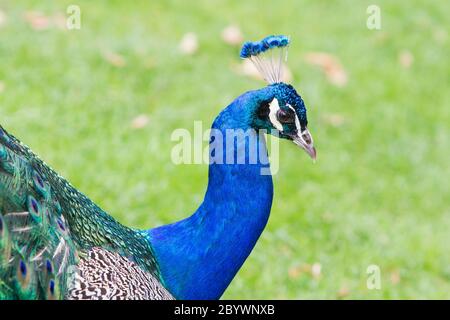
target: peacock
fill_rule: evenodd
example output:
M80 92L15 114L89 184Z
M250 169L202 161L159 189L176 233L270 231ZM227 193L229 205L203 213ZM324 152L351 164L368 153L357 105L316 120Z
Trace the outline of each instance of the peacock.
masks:
M131 228L121 224L60 176L26 146L0 126L0 299L61 299L92 300L149 299L159 300L180 299L219 299L251 252L268 221L273 198L273 184L269 165L265 133L294 142L315 160L316 154L312 137L307 128L308 123L304 101L292 85L282 82L282 69L290 39L284 35L266 37L260 41L243 43L239 57L252 61L268 84L262 88L244 93L223 109L212 123L210 142L208 183L203 202L191 216L178 222L145 230ZM246 133L239 136L236 131Z

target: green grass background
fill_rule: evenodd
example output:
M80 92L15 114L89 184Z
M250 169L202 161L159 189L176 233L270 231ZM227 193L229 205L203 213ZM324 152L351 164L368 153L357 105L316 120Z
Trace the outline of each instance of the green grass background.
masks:
M28 145L49 164L123 224L141 228L168 223L189 216L201 202L207 181L207 165L174 165L170 159L172 130L180 127L192 130L194 120L201 120L208 126L221 109L242 92L263 86L262 82L236 74L232 69L239 61L239 50L224 43L219 35L230 22L239 25L246 39L255 40L269 34L289 34L292 40L289 55L289 66L293 74L293 84L302 95L309 109L310 127L318 148L318 161L314 165L306 154L287 141L280 143L280 170L274 178L275 196L269 224L251 255L222 298L270 299L343 298L371 299L414 298L450 298L450 215L449 186L450 82L448 1L241 1L46 1L0 0L0 9L5 13L6 21L0 28L0 123ZM40 11L46 15L65 14L67 4L79 4L82 12L82 30L67 31L52 27L41 31L34 30L23 18L26 11ZM348 84L340 89L329 83L319 68L308 64L303 57L309 51L322 51L338 56L348 74ZM199 39L199 51L193 56L182 55L177 47L185 32L195 32ZM383 26L379 31L366 29L366 7L371 4L380 5ZM373 263L381 269L381 290L368 290L366 269ZM110 51L121 55L126 64L118 68L105 60L103 53ZM415 58L411 68L403 68L397 59L403 50L409 50ZM141 114L149 115L149 125L139 130L131 128L132 119ZM308 271L311 264L321 264L321 274L315 277Z

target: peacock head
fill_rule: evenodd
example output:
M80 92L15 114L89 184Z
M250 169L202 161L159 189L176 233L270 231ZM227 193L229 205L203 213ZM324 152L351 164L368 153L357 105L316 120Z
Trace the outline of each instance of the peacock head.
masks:
M306 109L304 102L293 86L282 82L283 60L287 60L287 48L289 44L289 37L282 36L269 36L260 41L254 42L247 42L242 46L240 57L246 59L250 59L265 79L269 84L267 87L251 92L255 107L252 111L252 127L259 130L263 129L272 134L292 141L297 145L305 150L311 158L316 159L316 151L314 147L312 137L307 127L308 123Z

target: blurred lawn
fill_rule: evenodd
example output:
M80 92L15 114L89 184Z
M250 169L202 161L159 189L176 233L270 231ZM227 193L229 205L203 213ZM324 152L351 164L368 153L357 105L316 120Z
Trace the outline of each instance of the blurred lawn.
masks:
M238 75L233 69L239 62L238 49L225 45L220 36L223 28L232 23L239 25L246 40L256 40L268 34L291 34L289 66L293 74L293 83L309 106L310 127L318 147L318 160L315 165L291 143L281 142L280 171L274 178L275 195L271 219L257 246L225 294L223 298L450 298L450 215L449 186L450 82L449 1L375 1L382 9L382 30L372 31L366 28L366 7L374 1L287 1L280 5L275 2L173 1L33 1L1 0L0 7L5 16L0 27L0 123L27 144L48 163L122 223L141 228L172 222L191 214L201 202L207 181L207 165L175 166L170 160L170 133L180 126L191 130L195 119L209 125L219 111L242 92L263 86L262 82ZM65 31L54 27L35 31L23 17L27 11L40 11L48 16L63 14L70 3L77 3L82 9L82 29L75 31ZM306 63L304 55L312 51L327 52L339 58L350 79L341 89L329 83L319 68ZM200 47L195 56L180 55L178 44L183 35L191 31L198 35ZM365 269L372 264L381 266L382 290L367 290ZM149 116L149 125L138 130L132 128L131 121L141 113ZM407 50L415 59L409 69L401 66L398 55ZM120 56L116 67L104 58L109 52ZM320 275L314 277L308 269L314 264L321 267Z

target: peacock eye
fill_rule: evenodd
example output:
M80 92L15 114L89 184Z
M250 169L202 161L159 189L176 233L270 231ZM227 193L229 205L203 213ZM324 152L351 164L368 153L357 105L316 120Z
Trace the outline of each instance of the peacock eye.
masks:
M257 116L261 119L266 119L268 116L270 112L270 108L269 101L263 101L260 105L257 111Z
M294 115L292 112L286 111L282 109L279 109L277 112L277 116L278 120L282 123L291 124L289 123L294 123Z

